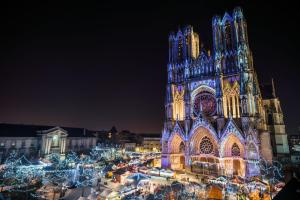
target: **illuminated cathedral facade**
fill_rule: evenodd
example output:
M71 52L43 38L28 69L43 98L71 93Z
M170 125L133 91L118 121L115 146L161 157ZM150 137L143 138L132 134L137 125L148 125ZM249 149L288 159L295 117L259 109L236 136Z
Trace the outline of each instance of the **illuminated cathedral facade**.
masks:
M273 158L272 148L278 148L278 155L283 155L288 153L287 141L284 122L279 100L263 99L254 67L252 55L248 42L247 25L241 8L235 8L231 14L225 13L223 17L216 16L212 18L213 51L205 50L198 34L194 32L192 26L188 26L184 29L169 35L169 47L168 80L166 88L165 111L165 121L161 139L162 147L162 167L177 170L185 170L200 174L253 176L260 174L259 162L261 158L271 162ZM277 127L277 133L272 133L274 127ZM268 120L270 116L276 120ZM269 102L277 102L273 104Z

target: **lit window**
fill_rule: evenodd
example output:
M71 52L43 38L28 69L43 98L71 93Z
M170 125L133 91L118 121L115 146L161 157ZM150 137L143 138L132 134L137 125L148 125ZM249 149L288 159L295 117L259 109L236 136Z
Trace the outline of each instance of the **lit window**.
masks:
M52 139L52 146L57 147L55 146L59 146L59 139L58 135L54 135Z
M239 146L235 143L232 145L231 154L233 156L240 156L240 150Z
M57 134L56 136L55 134L53 137L53 140L57 140L58 138Z
M185 146L183 142L180 143L179 151L180 153L184 153L185 151Z
M202 140L200 144L200 153L203 154L209 154L213 153L213 145L209 138L205 136Z

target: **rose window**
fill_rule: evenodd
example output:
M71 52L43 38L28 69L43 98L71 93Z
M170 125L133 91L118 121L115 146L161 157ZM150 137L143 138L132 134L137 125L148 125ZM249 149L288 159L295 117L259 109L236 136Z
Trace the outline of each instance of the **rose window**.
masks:
M239 147L235 142L232 146L231 155L234 156L240 156L240 148Z
M200 153L203 154L209 154L213 153L213 145L209 138L205 136L201 141L200 146Z
M213 94L212 94L208 92L202 92L198 94L197 94L195 98L193 106L194 114L197 115L198 115L200 111L201 111L206 114L210 116L214 114L216 111L216 100Z

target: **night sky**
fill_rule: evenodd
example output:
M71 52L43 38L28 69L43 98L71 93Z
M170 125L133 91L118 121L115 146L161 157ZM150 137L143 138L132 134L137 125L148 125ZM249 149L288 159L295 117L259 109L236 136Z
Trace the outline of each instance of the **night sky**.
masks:
M204 1L193 1L195 2L181 1L177 3L170 1L157 3L153 1L136 3L125 1L121 4L117 0L95 5L86 1L76 1L53 3L28 3L0 6L0 92L0 122L83 127L93 129L108 129L115 125L119 131L125 129L135 132L161 132L164 118L164 96L166 80L166 68L168 56L168 33L188 24L192 24L207 48L211 48L212 42L211 19L215 14L223 15L225 11L231 11L236 6L241 6L248 23L248 31L250 46L253 52L254 64L261 82L269 82L274 77L278 96L280 97L288 133L295 134L300 123L299 116L300 112L299 51L300 42L298 29L299 23L299 14L298 7L287 2L237 1Z

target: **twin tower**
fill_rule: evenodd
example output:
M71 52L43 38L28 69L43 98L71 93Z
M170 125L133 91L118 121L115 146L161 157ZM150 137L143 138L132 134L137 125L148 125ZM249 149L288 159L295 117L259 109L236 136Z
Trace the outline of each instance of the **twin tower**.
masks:
M223 17L216 16L212 18L213 47L212 51L206 50L198 34L194 31L192 26L187 26L184 30L180 30L176 33L171 33L169 37L169 57L165 104L165 121L162 136L162 167L190 171L197 173L220 175L231 175L235 174L243 176L260 175L258 164L262 158L269 161L273 160L272 144L276 150L276 138L274 133L270 133L270 127L276 123L281 125L281 140L286 140L282 114L279 100L275 103L280 109L273 110L274 105L263 98L253 64L252 54L248 43L247 24L241 8L235 8L231 14L225 13ZM272 125L268 117L270 113L277 121L272 120Z

